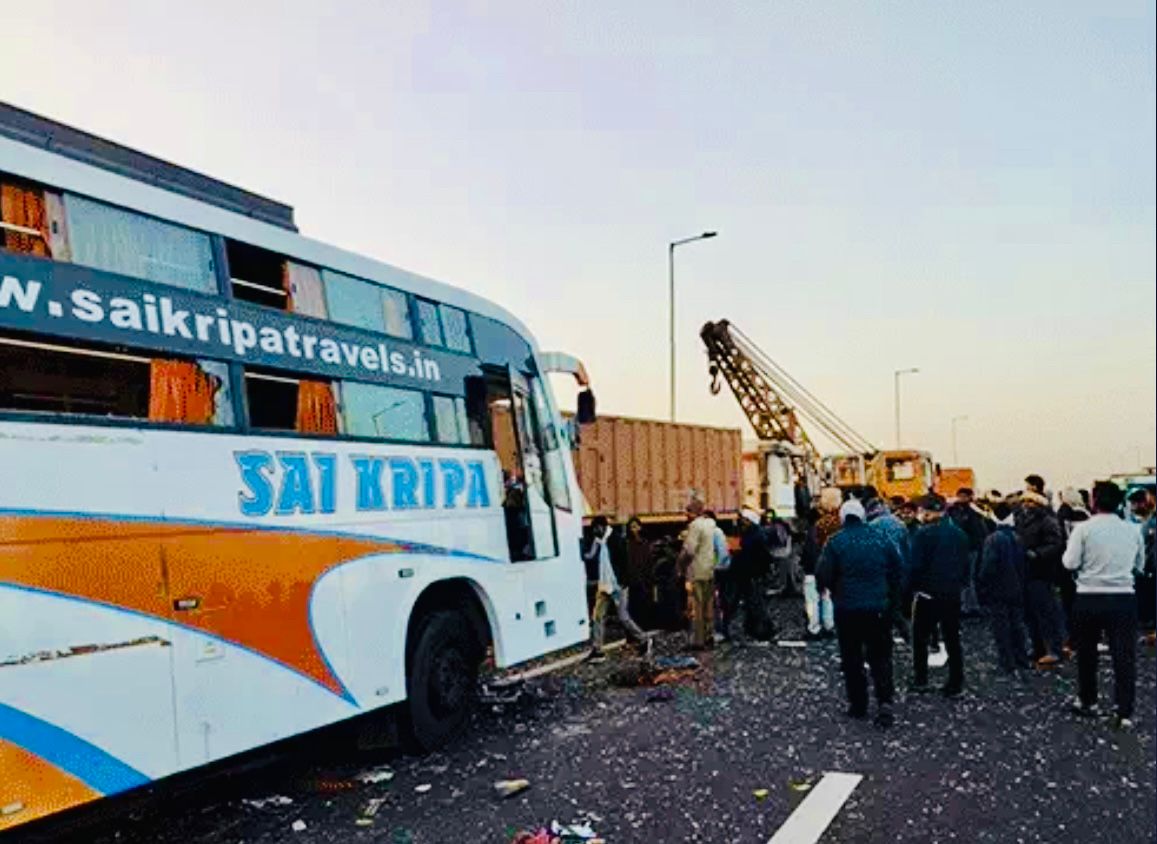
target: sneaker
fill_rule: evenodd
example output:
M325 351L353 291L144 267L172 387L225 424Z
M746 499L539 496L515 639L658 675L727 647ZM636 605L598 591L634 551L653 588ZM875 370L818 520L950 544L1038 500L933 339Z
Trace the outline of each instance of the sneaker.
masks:
M1119 715L1114 715L1111 722L1114 729L1126 732L1131 731L1134 725L1132 718L1126 718Z
M1056 667L1062 660L1054 654L1048 653L1036 660L1036 666L1043 669Z
M1086 705L1077 698L1069 702L1069 711L1081 717L1095 717L1100 716L1101 712L1097 704Z
M884 706L879 709L875 718L875 725L883 729L891 728L894 724L894 715L890 707Z
M847 717L858 720L864 720L867 716L866 708L860 708L850 705L845 713Z

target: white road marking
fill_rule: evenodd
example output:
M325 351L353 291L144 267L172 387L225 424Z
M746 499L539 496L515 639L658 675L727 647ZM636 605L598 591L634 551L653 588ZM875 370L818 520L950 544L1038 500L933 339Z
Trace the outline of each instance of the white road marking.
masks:
M831 772L825 774L818 784L813 788L769 841L768 844L816 844L863 777L858 774Z

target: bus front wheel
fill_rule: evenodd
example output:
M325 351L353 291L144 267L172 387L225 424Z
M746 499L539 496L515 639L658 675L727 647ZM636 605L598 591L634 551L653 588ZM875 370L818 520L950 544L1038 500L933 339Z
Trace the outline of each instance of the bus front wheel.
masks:
M429 614L421 624L409 660L404 726L410 744L417 750L430 751L440 748L461 734L466 729L474 703L480 659L479 649L470 625L461 614L452 610L438 610Z

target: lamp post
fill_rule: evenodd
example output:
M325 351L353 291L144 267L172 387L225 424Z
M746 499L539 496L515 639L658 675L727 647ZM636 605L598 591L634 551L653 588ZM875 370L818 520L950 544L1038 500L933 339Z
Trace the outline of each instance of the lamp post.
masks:
M669 370L670 386L669 409L670 422L674 422L676 418L676 375L675 312L675 290L674 257L675 247L696 241L717 237L717 231L708 231L695 236L669 242L668 253L669 285Z
M895 429L896 447L898 450L901 446L900 376L908 374L914 374L919 372L919 368L909 368L894 371L894 397L895 419Z
M959 466L957 447L957 423L968 419L968 415L953 416L951 421L952 443L953 462L954 466Z

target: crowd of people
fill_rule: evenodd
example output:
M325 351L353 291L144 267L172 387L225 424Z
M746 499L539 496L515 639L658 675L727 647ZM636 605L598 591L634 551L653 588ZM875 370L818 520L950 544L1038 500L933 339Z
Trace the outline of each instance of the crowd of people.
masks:
M894 723L894 644L911 643L911 693L929 693L929 653L944 646L948 677L940 692L951 699L964 693L966 674L960 631L962 618L987 618L999 671L1013 677L1028 669L1051 670L1076 656L1079 692L1070 707L1079 715L1098 715L1097 668L1099 650L1107 644L1115 680L1113 721L1120 728L1132 726L1136 649L1140 635L1153 645L1157 623L1157 570L1154 563L1154 494L1141 488L1127 495L1113 482L1097 482L1091 490L1061 490L1054 508L1039 474L1027 476L1024 489L1006 497L995 491L980 496L961 488L951 502L933 493L915 500L884 500L872 486L825 490L794 532L774 514L742 510L732 537L701 501L693 499L687 507L688 524L677 540L655 543L645 540L639 519L629 520L625 537L617 537L605 518L595 518L585 559L598 571L592 625L595 659L602 658L604 618L612 605L627 635L640 647L649 647L649 629L688 626L691 650L711 649L717 641L773 638L776 632L767 603L771 574L781 577L795 550L802 570L806 640L837 639L851 718L869 717L867 664L877 704L875 722L883 728Z

